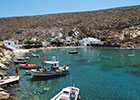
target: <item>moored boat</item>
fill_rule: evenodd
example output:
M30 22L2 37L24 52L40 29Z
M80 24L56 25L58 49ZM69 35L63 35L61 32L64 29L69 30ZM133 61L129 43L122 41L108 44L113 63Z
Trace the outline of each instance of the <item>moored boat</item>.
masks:
M18 57L15 59L20 60L28 60L30 58L28 57Z
M78 54L78 51L69 51L69 54Z
M134 54L128 54L129 57L134 57L136 55Z
M19 67L22 68L29 69L38 68L38 63L31 63L33 64L29 63L24 63L26 64L19 64Z
M32 57L36 57L39 58L40 56L41 55L37 54L32 53Z
M61 91L55 96L50 100L78 100L79 98L79 89L73 86L71 86L69 87L63 88L62 91Z
M70 66L69 65L59 66L59 61L53 60L51 61L45 61L43 62L50 65L50 66L46 68L41 69L37 68L39 69L32 69L31 71L31 75L34 77L40 77L45 76L43 77L54 76L59 76L66 75L68 71Z
M14 60L14 63L17 64L24 64L28 62L27 60Z
M3 85L11 83L16 82L19 80L20 76L6 76L2 78L0 76L0 86Z

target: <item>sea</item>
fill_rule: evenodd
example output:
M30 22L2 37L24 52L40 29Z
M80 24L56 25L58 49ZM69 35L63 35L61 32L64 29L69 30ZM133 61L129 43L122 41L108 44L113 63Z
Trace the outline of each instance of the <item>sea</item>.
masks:
M29 57L29 63L39 63L39 66L44 66L42 65L43 57L43 52L45 55L45 60L51 60L54 55L59 62L61 67L65 64L70 64L70 66L69 73L65 76L49 78L34 78L33 76L29 75L25 75L25 74L27 70L23 69L19 69L19 73L20 77L19 83L13 84L13 85L6 88L10 93L11 96L9 100L49 100L52 98L64 88L70 86L74 86L80 89L80 93L79 94L81 98L81 100L140 100L140 51L138 50L115 49L111 48L77 48L66 48L68 49L63 48L65 49L49 49L33 51L32 52L36 54L39 54L41 56L38 58ZM15 68L16 68L20 67L12 62L8 71L9 75L15 75ZM70 50L78 51L78 54L69 54ZM47 66L49 65L44 65Z

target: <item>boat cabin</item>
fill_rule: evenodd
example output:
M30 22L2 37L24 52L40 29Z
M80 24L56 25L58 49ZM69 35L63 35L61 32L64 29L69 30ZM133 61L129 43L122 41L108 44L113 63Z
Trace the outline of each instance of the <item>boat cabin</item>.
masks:
M59 66L59 61L44 61L44 63L51 65L52 68L58 68Z

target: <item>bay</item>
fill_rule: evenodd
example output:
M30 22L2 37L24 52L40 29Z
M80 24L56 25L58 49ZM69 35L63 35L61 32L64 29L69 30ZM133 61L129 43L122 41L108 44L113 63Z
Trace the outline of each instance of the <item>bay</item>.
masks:
M49 100L65 87L74 85L80 89L80 95L82 99L83 100L140 100L140 51L138 50L123 50L115 49L95 48L81 48L77 49L49 49L45 50L45 60L51 60L52 56L56 56L57 60L61 61L59 65L70 64L71 68L70 66L69 74L63 77L59 77L51 79L41 79L35 80L30 76L26 76L24 75L26 71L27 70L20 70L19 73L21 77L19 83L12 86L13 87L8 87L8 89L15 100ZM36 53L40 55L42 57L38 58L30 58L29 61L31 63L39 63L40 66L42 66L43 56L42 58L43 52L42 50L38 50ZM19 66L18 65L14 65L12 62L10 70L8 71L10 75L15 75L15 68ZM79 52L78 54L71 54L67 53L71 50L75 50ZM128 55L133 55L131 56Z

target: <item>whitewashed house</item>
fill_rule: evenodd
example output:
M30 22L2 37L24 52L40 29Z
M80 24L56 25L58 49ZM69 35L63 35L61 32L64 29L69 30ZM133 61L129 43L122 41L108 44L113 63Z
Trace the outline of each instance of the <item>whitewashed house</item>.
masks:
M14 50L19 49L18 41L9 41L7 40L3 42L4 46L6 46L6 47L11 49Z
M72 37L66 37L66 40L70 42L74 40L73 39Z
M97 44L102 45L104 43L100 42L102 41L96 38L89 37L87 38L83 38L83 39L79 41L82 46L91 46L91 44Z
M37 41L37 39L36 38L32 38L31 41Z
M46 40L42 42L42 46L44 47L48 47L46 46L50 45L50 42L47 42Z
M16 41L9 41L7 40L3 42L3 45L8 48L12 49L15 55L19 55L20 54L21 55L26 53L30 51L25 49L20 49L20 45L18 45L18 40Z

